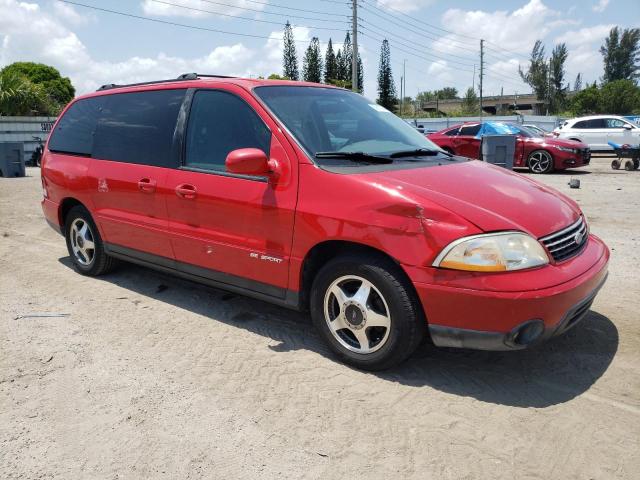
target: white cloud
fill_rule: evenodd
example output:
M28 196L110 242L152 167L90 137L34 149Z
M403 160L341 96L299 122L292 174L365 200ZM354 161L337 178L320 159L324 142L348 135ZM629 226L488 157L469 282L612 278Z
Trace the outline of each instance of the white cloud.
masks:
M65 22L71 23L68 10L62 13L58 10L44 11L38 4L21 2L14 0L0 0L0 65L27 59L51 65L59 69L62 74L70 77L79 94L89 92L106 83L130 83L162 78L171 78L186 72L208 72L249 77L281 72L281 43L282 32L272 32L269 39L261 46L250 48L241 42L218 46L205 55L191 58L170 56L161 52L151 57L132 56L116 61L107 61L94 58L77 35L66 26ZM303 27L295 27L294 33L295 38L302 41L310 40L310 31ZM304 44L297 44L300 63Z
M218 13L228 15L238 15L243 12L242 8L249 8L252 10L264 10L265 4L261 3L255 3L244 0L227 0L220 2L227 5L220 5L200 0L160 0L156 1L152 0L143 0L142 5L143 12L147 15L162 16L179 16L193 18L207 17Z
M596 81L601 77L603 68L602 57L599 51L599 47L604 43L604 40L614 26L613 24L602 24L577 30L567 31L554 39L555 44L563 42L567 44L569 51L569 55L566 63L567 79L573 82L573 80L578 73L582 74L583 83Z
M377 0L377 5L382 8L400 11L404 13L416 11L425 7L433 3L435 0Z
M59 19L72 25L81 25L86 24L89 20L93 20L95 18L91 15L83 15L78 12L72 5L63 3L57 1L53 1L52 4L53 11L55 16L59 18Z
M595 12L603 12L607 7L610 1L611 0L598 0L600 1L591 8Z

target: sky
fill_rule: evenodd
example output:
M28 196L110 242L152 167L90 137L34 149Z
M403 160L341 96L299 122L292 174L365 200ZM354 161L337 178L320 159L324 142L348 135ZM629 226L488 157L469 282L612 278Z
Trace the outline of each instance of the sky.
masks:
M320 39L323 56L329 37L339 49L350 26L351 1L342 0L79 0L67 3L56 0L0 0L0 67L16 61L35 61L52 65L72 80L78 94L87 93L106 83L127 83L174 77L184 72L193 72L251 77L282 73L282 31L287 19L293 24L300 69L304 52L312 36ZM417 92L452 86L463 92L473 84L477 91L480 61L480 38L485 40L484 95L525 93L532 90L518 78L518 65L525 65L535 41L540 38L549 54L556 43L565 42L569 51L565 79L573 85L576 74L581 73L584 82L599 81L603 72L600 47L612 26L640 27L640 0L487 0L483 2L467 0L359 0L359 46L364 66L365 96L375 100L381 40L389 39L394 79L399 95L404 66L407 94L414 97Z

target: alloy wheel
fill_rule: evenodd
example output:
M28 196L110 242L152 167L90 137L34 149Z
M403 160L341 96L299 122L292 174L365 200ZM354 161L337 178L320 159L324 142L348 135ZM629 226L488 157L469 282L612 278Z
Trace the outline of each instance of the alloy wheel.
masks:
M92 264L95 254L95 247L94 236L88 223L83 218L76 218L71 225L70 234L71 247L75 258L78 263L84 266L88 266Z
M542 151L537 151L532 153L529 157L529 166L532 172L537 173L544 173L550 170L553 160L551 156L548 152Z
M345 348L353 352L363 354L370 354L380 349L388 339L391 327L391 318L389 308L383 295L371 282L359 276L353 275L341 276L331 283L325 294L324 303L324 313L326 322L335 339Z

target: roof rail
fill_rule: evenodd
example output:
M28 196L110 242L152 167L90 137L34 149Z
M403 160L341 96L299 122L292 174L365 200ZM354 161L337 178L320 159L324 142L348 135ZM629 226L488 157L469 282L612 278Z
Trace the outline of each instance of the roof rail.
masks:
M194 80L202 77L213 78L235 78L231 76L217 75L205 74L191 73L185 73L180 75L176 78L159 80L135 83L127 84L116 84L112 83L103 85L95 91L101 91L118 88L147 85L171 82Z

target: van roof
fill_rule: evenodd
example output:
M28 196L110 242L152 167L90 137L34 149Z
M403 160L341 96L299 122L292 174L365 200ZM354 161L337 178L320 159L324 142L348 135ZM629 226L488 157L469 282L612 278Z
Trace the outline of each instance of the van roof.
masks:
M204 86L209 86L221 83L231 83L249 90L257 86L270 85L305 86L312 87L341 88L335 86L302 81L259 79L246 78L218 75L191 73L186 73L175 78L128 84L107 84L103 85L94 92L84 95L78 98L90 97L112 92L121 92L145 90L152 90L160 86L173 86L178 85L184 88L190 88Z

